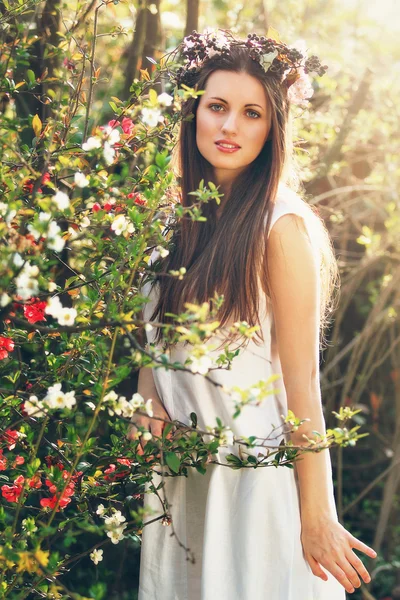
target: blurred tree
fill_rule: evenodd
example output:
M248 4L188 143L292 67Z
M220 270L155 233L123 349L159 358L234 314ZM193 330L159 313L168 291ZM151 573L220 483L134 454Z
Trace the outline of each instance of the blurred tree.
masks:
M199 0L187 0L186 5L186 17L185 36L187 36L194 30L198 30L199 16Z

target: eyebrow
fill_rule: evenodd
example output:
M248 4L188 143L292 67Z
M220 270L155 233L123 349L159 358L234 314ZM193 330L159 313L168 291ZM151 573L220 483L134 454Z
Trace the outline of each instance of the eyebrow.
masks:
M256 106L264 110L263 107L257 104L253 103L249 104L246 104L245 107L254 106ZM209 99L216 99L221 101L227 104L229 103L225 100L219 97L212 97Z

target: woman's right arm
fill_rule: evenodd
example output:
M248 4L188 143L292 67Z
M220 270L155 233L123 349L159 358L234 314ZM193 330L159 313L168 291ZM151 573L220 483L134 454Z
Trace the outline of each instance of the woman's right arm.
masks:
M138 385L138 392L146 401L151 397L154 417L143 416L145 415L134 414L131 420L131 424L128 431L127 437L131 440L137 439L137 426L141 426L151 432L152 436L157 437L161 437L163 430L165 426L165 422L153 417L165 419L171 419L166 410L158 394L153 377L152 368L147 367L143 367L139 370ZM145 443L141 439L141 444L138 448L139 453L143 453L139 450L144 448Z

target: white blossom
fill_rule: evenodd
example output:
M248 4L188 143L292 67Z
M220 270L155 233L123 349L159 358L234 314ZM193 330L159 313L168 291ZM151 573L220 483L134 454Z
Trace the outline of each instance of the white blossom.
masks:
M38 241L42 236L45 237L45 233L42 234L39 230L35 228L33 224L28 224L27 228L31 235L34 237L35 241ZM41 223L45 222L49 222L51 219L51 215L50 213L40 212L38 218Z
M97 514L101 516L103 516L106 511L106 509L103 504L99 504L97 508L96 513Z
M46 236L47 238L47 244L48 248L56 251L57 252L61 252L65 245L65 241L60 234L61 230L55 221L50 221L49 228Z
M91 223L90 222L90 218L89 220L88 216L84 216L81 220L80 222L80 226L83 228L85 228L89 227Z
M219 442L221 446L228 446L233 445L234 441L234 435L231 429L227 427L220 432L220 435Z
M151 332L154 328L150 323L146 323L144 327L145 331L147 332Z
M77 313L76 309L67 307L65 307L58 313L57 318L58 321L61 326L70 326L74 324L77 314Z
M106 141L104 144L103 152L103 156L106 163L109 167L113 162L115 157L115 151L111 144L110 143Z
M118 129L110 126L106 126L102 129L107 137L107 144L108 142L110 146L113 146L120 141L120 133Z
M161 246L157 246L156 249L159 253L162 258L164 258L169 255L169 250Z
M130 401L130 402L135 409L140 408L138 407L143 406L144 402L144 399L142 395L140 394L136 392L137 393L134 393Z
M13 262L15 266L19 268L20 267L24 264L24 260L19 253L15 253L13 257Z
M96 566L100 561L104 560L103 559L103 550L101 549L95 549L89 554L90 558Z
M118 396L114 390L112 390L106 394L103 399L104 402L113 402L117 400L118 398Z
M142 438L144 441L148 441L152 439L152 435L150 431L145 431L143 434Z
M88 186L89 185L89 181L87 177L81 172L76 172L74 176L74 181L76 185L80 188L84 188Z
M56 204L58 208L58 209L62 211L67 209L70 205L70 201L68 195L65 193L59 190L55 193L55 194L52 198L52 199Z
M104 521L107 528L108 527L117 527L122 523L126 521L126 519L119 510L114 510L113 514L110 516L105 517Z
M163 106L167 107L171 105L173 101L173 97L167 93L165 92L164 92L160 94L157 99L159 104L162 106Z
M11 297L5 292L1 295L0 300L0 306L3 307L7 306L11 301Z
M100 138L96 136L92 136L91 138L90 136L86 142L82 144L82 149L85 151L90 151L101 147L101 140Z
M212 361L210 357L206 355L204 355L198 358L196 357L191 357L192 362L189 366L192 373L198 373L204 375L208 374L208 370L212 367Z
M124 537L124 530L126 527L126 525L122 525L119 527L117 527L109 531L107 531L107 536L112 540L110 541L114 544L118 544Z
M43 401L40 401L35 395L31 395L28 400L25 401L24 406L24 411L30 416L32 415L36 417L44 417L45 413L41 410L44 406Z
M154 416L154 414L152 404L152 399L150 398L146 401L145 406L145 410L147 414L150 418Z
M75 393L74 391L64 393L61 388L62 383L57 383L47 389L47 393L43 401L49 408L58 409L68 408L70 411L75 404L76 404Z
M45 313L56 318L60 313L63 309L59 296L56 296L49 298L47 302L47 306L45 308Z
M38 267L36 265L32 266L29 262L26 262L23 268L19 274L15 279L15 283L17 288L17 293L22 299L26 300L37 294L39 289L38 282L36 278L39 273Z
M4 202L0 202L0 215L5 218L6 224L10 224L14 217L16 216L17 212L15 209L10 210L8 205Z
M111 230L115 231L116 235L120 235L127 230L130 234L134 232L134 227L132 222L123 215L119 213L115 218L111 226Z
M146 107L142 109L141 113L143 122L150 127L154 127L159 123L157 122L161 122L165 119L162 115L160 110L155 108L146 108Z

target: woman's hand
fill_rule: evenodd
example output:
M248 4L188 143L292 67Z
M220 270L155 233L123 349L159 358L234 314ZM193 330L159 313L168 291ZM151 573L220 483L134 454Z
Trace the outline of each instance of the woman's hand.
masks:
M365 583L369 583L371 579L367 570L358 556L353 552L353 548L361 551L371 558L375 558L377 556L375 551L349 533L338 521L331 517L312 517L302 521L301 540L304 552L305 558L309 564L314 575L326 581L328 577L321 567L323 567L333 575L343 586L351 594L355 589L361 586L360 576Z
M143 455L144 448L147 442L142 439L144 435L138 436L138 426L143 427L151 433L153 437L161 437L166 423L158 418L170 420L170 417L166 411L164 406L161 400L157 398L153 398L152 401L153 417L136 414L131 418L131 422L128 429L127 439L132 441L140 438L140 443L137 448L138 454ZM170 438L172 432L168 432L167 438Z

